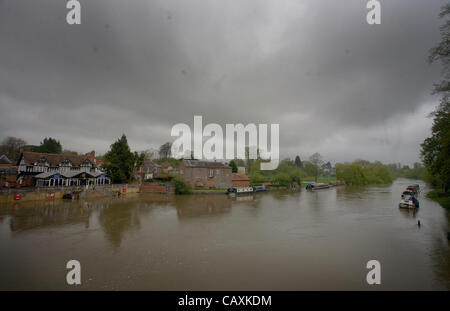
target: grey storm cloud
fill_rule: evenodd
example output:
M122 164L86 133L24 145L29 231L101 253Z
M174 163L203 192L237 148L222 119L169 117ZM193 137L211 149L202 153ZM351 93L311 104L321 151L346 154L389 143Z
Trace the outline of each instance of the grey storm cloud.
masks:
M428 51L439 39L439 9L446 1L432 0L382 0L381 25L367 25L366 20L366 1L356 0L335 1L327 0L244 0L236 1L214 0L129 0L79 0L82 6L81 25L67 25L65 0L0 0L0 137L18 136L35 145L45 136L56 137L67 148L84 152L94 149L103 154L115 139L125 132L133 149L141 150L156 147L170 139L171 126L180 122L193 125L193 115L202 115L205 123L280 123L280 155L292 157L299 153L303 159L318 150L329 160L339 161L352 160L357 158L408 163L418 160L420 143L429 135L431 123L427 116L438 100L430 94L433 84L439 80L439 67L427 64Z

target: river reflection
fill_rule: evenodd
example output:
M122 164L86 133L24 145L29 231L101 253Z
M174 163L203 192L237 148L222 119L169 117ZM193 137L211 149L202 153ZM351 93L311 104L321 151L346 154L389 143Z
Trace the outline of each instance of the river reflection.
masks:
M82 223L88 228L91 214L91 209L87 208L84 204L75 206L71 203L61 202L57 203L50 201L43 201L39 202L34 202L23 205L18 203L12 206L12 211L7 214L3 214L0 218L5 219L9 219L9 225L11 233L18 234L31 230L40 230L43 228L49 228L73 224Z
M232 202L227 196L223 195L198 195L194 196L191 195L187 196L176 196L173 202L175 207L177 211L177 215L180 220L191 218L200 217L218 217L221 215L226 214L231 212Z
M365 283L367 260L378 259L382 266L382 289L410 290L419 289L450 289L450 253L447 232L449 228L449 213L435 203L420 195L421 207L419 211L404 210L397 207L401 191L411 180L398 180L390 187L341 187L313 192L303 191L282 191L232 197L225 195L190 195L182 196L151 194L130 195L124 198L110 198L74 201L46 201L0 206L0 289L73 289L65 283L65 263L71 259L80 260L83 271L83 284L77 289L222 290L323 290L374 289Z

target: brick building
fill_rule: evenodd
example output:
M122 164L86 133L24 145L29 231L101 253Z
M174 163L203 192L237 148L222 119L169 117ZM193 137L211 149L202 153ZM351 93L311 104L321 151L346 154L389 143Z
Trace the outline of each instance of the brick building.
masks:
M232 171L231 167L220 162L214 162L194 160L183 160L178 167L178 175L186 181L192 187L197 188L212 189L216 188L227 189L231 187L231 179Z
M173 167L169 162L166 161L161 164L161 169L163 173L169 175L173 175L177 174L177 168Z
M147 180L160 177L162 173L162 169L161 165L156 164L156 163L146 160L142 166L135 169L133 172L134 177L140 182L143 182Z
M232 187L249 187L250 185L250 181L248 177L245 173L233 173L232 176Z

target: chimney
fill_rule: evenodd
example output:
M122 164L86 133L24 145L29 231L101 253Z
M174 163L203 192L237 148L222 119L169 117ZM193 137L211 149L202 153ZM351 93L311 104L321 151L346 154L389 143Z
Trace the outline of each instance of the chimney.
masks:
M95 151L94 150L90 152L89 156L92 162L95 163Z

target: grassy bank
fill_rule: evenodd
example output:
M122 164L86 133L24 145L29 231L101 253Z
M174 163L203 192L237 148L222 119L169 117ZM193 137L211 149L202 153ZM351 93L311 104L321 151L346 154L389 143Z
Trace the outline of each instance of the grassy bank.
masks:
M227 190L228 189L191 189L190 192L192 194L225 194Z
M329 183L337 181L336 178L337 177L318 177L317 179L317 183ZM315 182L315 177L305 177L303 178L302 179L302 185L306 185L312 182Z
M450 209L450 192L445 192L439 188L428 193L426 196L434 201L438 202L441 206L445 208Z

